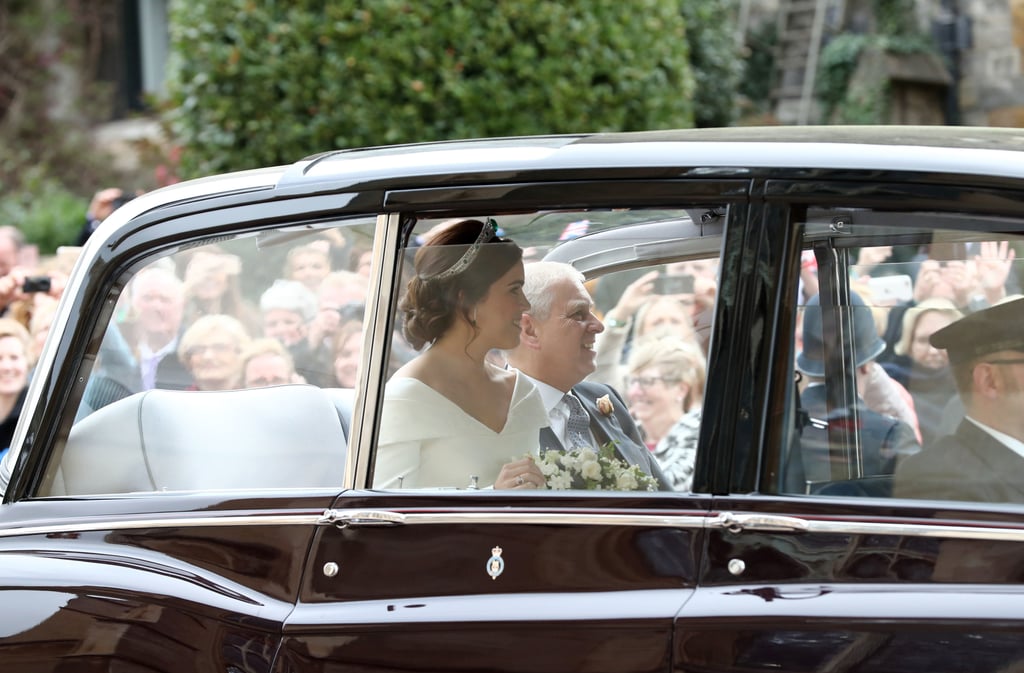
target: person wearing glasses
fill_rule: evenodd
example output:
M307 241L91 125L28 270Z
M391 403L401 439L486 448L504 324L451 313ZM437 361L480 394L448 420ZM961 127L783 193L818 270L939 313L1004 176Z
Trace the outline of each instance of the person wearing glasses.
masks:
M932 334L929 341L936 348L946 350L966 415L953 434L945 436L918 454L908 457L897 466L894 481L894 495L898 497L991 502L1024 502L1024 328L1024 298L1017 298L967 315Z
M701 419L702 399L706 371L703 352L695 341L667 336L660 338L641 340L631 353L628 363L629 375L627 393L630 413L639 423L646 446L652 451L675 491L691 491Z
M200 317L183 334L178 345L179 357L193 378L192 390L228 390L239 388L241 352L250 343L251 339L244 325L234 317L223 314L213 314Z

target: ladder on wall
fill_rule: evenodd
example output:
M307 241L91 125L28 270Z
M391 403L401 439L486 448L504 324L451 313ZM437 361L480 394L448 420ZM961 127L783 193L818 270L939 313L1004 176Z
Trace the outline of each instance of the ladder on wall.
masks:
M842 0L779 0L778 27L778 38L775 57L775 85L772 92L773 109L780 123L804 125L818 121L814 95L814 83L826 25L835 26L841 24L844 9Z

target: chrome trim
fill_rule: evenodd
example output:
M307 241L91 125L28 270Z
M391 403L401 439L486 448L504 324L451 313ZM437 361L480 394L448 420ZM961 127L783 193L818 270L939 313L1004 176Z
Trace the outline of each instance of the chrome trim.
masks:
M499 525L569 525L646 527L721 530L734 534L753 532L788 532L807 534L879 535L1024 542L1024 528L1003 528L988 526L969 526L816 520L785 516L723 512L716 515L632 514L577 512L553 512L494 510L401 512L392 510L328 509L320 513L276 515L238 515L88 520L0 529L0 538L102 531L231 526L313 526L334 525L340 528L369 526L450 524L457 525L477 525L484 523Z
M919 524L807 520L806 527L802 532L824 534L879 535L914 537L931 537L957 539L971 539L995 541L1024 542L1024 529L1020 528L981 526L963 526L923 523Z
M342 528L367 526L398 525L469 524L492 523L498 525L602 525L698 529L707 527L708 516L702 515L642 514L598 514L578 512L495 511L401 512L385 510L332 509L326 511L320 523L326 525L335 525Z
M222 516L116 519L72 521L53 524L0 529L0 538L34 535L45 535L102 531L133 530L151 528L172 528L242 526L288 526L292 525L313 526L321 524L323 513L313 514L266 515L233 515Z
M945 538L1024 542L1024 528L1019 528L966 525L961 526L923 523L918 524L844 521L799 518L795 517L759 514L739 514L724 512L709 520L708 528L722 529L735 534L747 532L786 532L818 534L881 535L915 537L938 537Z
M750 532L789 532L801 534L836 534L901 536L1024 542L1024 528L1004 528L988 526L960 526L922 523L918 524L816 520L787 516L722 512L715 515L630 514L597 514L586 512L485 511L403 512L390 510L328 509L317 523L342 527L370 527L396 525L478 524L487 523L498 525L600 525L720 530L735 534Z
M397 257L399 253L400 214L378 215L372 253L374 268L371 273L371 280L367 302L366 319L373 321L364 328L361 362L361 371L353 413L346 468L345 487L350 488L360 488L366 483L369 473L369 461L372 454L372 442L377 403L386 374L387 360L384 356L391 339L390 312L391 288L393 284Z

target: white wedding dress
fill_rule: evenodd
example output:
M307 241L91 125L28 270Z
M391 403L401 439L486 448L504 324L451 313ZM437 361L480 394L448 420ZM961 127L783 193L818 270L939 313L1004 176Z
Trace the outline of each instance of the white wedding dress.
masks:
M393 379L386 385L374 476L374 488L468 488L476 476L479 489L492 486L504 464L538 453L539 429L550 424L538 391L524 376L516 372L516 380L504 428L498 433L465 412L445 396L417 379L405 377Z

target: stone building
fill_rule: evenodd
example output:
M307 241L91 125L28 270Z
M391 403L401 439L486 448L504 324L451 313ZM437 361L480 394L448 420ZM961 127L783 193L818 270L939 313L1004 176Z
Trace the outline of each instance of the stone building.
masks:
M1024 127L1024 0L914 0L914 21L922 34L931 35L939 55L879 53L864 52L849 85L853 87L868 87L884 78L889 81L888 118L880 120L887 123L926 123ZM742 0L741 5L754 5L757 9L741 9L740 16L763 16L773 8L778 30L773 113L781 124L819 123L823 121L814 93L814 76L821 51L831 38L844 33L870 33L876 31L875 3L868 0Z

